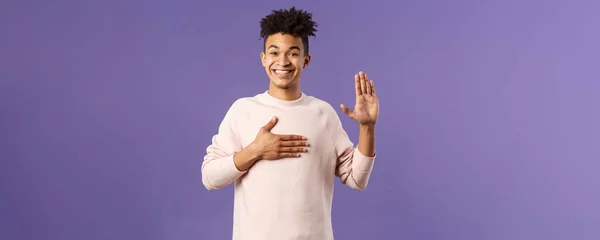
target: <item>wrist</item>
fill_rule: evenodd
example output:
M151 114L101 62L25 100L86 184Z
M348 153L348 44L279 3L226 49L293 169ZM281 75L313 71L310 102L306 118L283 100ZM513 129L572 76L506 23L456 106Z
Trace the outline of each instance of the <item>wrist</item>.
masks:
M371 124L360 124L359 127L361 130L374 130L375 126L375 124L373 123L369 123Z
M259 160L262 159L262 152L260 147L254 142L253 142L249 144L246 149L247 149L251 158L251 162L252 160L254 162Z
M256 150L256 146L254 144L250 144L245 148L241 151L233 155L234 164L239 171L246 171L256 162L261 159L260 158L259 151Z

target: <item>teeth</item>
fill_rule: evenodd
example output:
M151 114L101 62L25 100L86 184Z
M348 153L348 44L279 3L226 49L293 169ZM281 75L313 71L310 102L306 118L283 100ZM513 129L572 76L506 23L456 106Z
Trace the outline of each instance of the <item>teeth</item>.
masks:
M280 70L276 70L274 71L278 74L286 74L292 72L290 71L284 71Z

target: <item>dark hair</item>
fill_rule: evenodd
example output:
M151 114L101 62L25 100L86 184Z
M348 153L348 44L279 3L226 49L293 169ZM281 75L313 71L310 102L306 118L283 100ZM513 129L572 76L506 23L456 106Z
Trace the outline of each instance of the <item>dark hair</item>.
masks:
M315 36L316 28L318 25L312 19L312 13L302 10L297 10L294 6L288 10L283 9L275 10L270 14L261 19L260 24L261 30L260 35L264 40L263 44L266 44L267 37L273 34L281 33L284 34L289 34L295 37L299 37L302 39L304 47L304 53L308 54L309 45L308 36ZM264 49L267 46L263 46Z

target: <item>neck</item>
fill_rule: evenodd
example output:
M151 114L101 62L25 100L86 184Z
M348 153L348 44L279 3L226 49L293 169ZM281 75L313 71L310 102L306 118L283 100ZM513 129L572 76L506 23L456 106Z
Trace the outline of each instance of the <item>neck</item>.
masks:
M287 101L291 101L296 100L300 98L302 94L300 88L298 87L292 87L285 89L279 88L271 84L269 87L268 93L273 97L282 100Z

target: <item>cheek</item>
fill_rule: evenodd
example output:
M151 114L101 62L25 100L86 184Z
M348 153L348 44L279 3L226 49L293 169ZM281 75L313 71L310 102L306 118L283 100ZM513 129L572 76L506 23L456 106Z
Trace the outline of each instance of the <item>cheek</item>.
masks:
M293 63L296 67L300 69L304 67L305 63L304 64L304 59L298 58L299 59L295 59L293 62Z
M265 63L265 67L267 67L271 66L274 62L274 60L270 58L266 58L264 62Z

